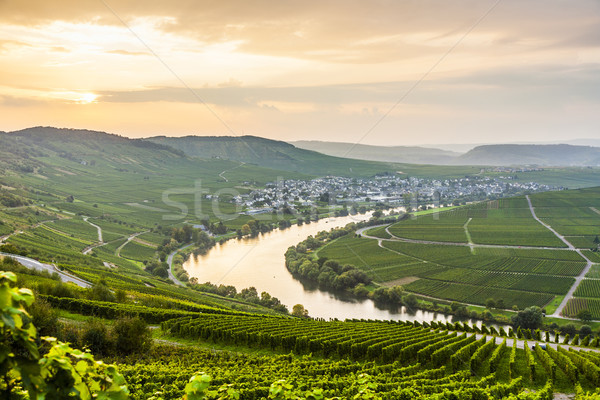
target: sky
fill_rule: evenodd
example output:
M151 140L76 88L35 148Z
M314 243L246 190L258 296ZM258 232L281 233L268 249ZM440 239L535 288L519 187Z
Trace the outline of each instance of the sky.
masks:
M444 143L494 143L600 138L600 2L596 0L459 0L453 1L405 0L323 0L319 1L187 0L0 0L0 130L10 131L39 125L100 130L132 137L202 135L254 135L283 140L323 140L382 145L410 145Z

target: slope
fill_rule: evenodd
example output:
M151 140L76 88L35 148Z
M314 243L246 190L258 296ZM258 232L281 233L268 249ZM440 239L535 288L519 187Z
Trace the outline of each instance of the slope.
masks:
M179 138L159 136L147 139L151 142L166 145L185 152L189 156L208 159L215 158L234 160L269 168L291 171L320 176L329 175L354 176L371 176L378 173L394 171L400 168L394 164L350 159L325 155L317 152L298 148L288 143L254 136L230 137L232 136L214 137L188 136Z
M289 142L299 148L316 151L332 156L374 161L404 163L443 165L451 164L455 158L461 155L460 153L433 148L414 146L378 146L338 142L312 141L294 141L296 142Z
M454 164L459 165L529 165L552 166L595 166L600 165L600 148L587 146L576 146L564 144L554 145L528 145L506 144L504 145L489 145L479 146L462 155L454 160Z

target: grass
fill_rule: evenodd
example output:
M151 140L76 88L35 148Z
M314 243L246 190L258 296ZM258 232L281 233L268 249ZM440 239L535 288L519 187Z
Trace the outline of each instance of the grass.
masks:
M404 220L390 226L389 230L394 235L400 237L419 240L447 242L468 243L468 238L465 232L464 225L468 222L468 230L474 243L483 244L551 247L565 247L566 245L553 234L534 219L529 209L525 198L519 197L499 201L483 202L451 210L443 213L431 213L421 214L415 218Z
M585 266L585 260L573 251L561 250L565 245L551 232L534 219L524 196L492 202L483 202L437 214L427 213L392 224L388 229L394 236L430 241L453 242L449 244L414 243L385 239L380 248L375 240L350 236L340 238L319 250L319 255L361 268L377 283L387 285L397 282L410 292L443 299L483 305L488 298L503 300L506 307L517 305L520 309L531 305L546 306L549 314L553 312ZM582 231L587 232L586 240L590 240L590 230L600 222L600 215L589 208L598 203L600 188L592 188L573 191L544 193L530 196L537 212L550 224L556 222L559 229L567 226L564 221L568 217L577 218ZM565 311L571 316L584 307L590 307L596 317L600 319L600 281L585 280L576 293L580 298L571 302ZM469 246L451 244L468 242L464 227L466 221L474 243L493 244L498 247L476 247L472 250ZM366 234L389 239L384 226L370 230ZM594 266L587 277L600 277L600 266ZM586 251L586 255L596 260L597 253ZM410 276L412 282L402 279Z

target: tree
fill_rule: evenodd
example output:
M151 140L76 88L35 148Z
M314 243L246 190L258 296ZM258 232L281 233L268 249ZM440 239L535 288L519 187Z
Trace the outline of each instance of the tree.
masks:
M592 320L592 313L587 309L581 309L577 314L577 318L584 322L588 322Z
M116 349L119 354L126 354L139 353L150 349L152 342L152 334L145 321L137 316L133 318L127 317L117 320L112 331L115 337L115 343Z
M295 306L294 304L292 311L292 315L297 317L304 318L308 317L308 310L306 310L302 304L296 304Z
M536 329L541 327L543 320L543 316L541 308L536 306L532 306L520 311L512 317L512 324L519 327L530 329Z
M499 309L504 309L505 307L504 300L502 299L498 299L496 302L496 308Z
M597 246L600 245L600 237L599 239L598 235L596 235L593 241L593 243L597 245Z
M491 309L495 308L496 306L496 301L492 298L488 298L486 301L486 308Z
M252 233L252 231L249 225L248 224L244 224L241 228L241 234L244 236L248 235Z
M418 305L418 301L415 295L414 294L410 294L408 295L407 295L403 298L403 302L407 308L411 311L416 309Z

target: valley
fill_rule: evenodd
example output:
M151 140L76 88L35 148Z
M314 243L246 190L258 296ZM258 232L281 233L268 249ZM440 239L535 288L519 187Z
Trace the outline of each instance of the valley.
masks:
M181 148L168 147L165 140L134 140L99 132L34 128L0 135L1 150L0 269L17 273L15 283L4 277L2 285L30 288L44 311L30 310L40 335L50 335L90 349L95 356L117 364L127 382L130 398L181 398L190 378L211 381L204 391L208 398L219 398L218 392L241 398L265 398L278 388L299 398L351 397L370 392L377 398L428 398L446 393L486 396L496 392L524 397L524 388L538 393L592 391L599 382L593 364L597 361L600 294L597 243L599 189L561 190L580 174L578 168L524 170L508 180L506 171L487 167L454 167L350 161L297 150L276 142L248 138L247 155L218 141L193 154L188 137ZM117 332L128 324L142 324L149 339L119 352L126 340ZM578 183L590 187L596 172L592 168ZM287 155L286 167L270 155L275 150ZM90 341L90 334L100 329L102 341ZM523 173L546 182L524 180Z

